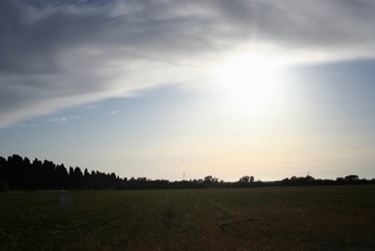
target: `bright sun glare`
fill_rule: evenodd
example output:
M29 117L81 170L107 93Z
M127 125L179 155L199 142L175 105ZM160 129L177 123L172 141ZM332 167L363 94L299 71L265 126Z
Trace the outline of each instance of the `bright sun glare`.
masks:
M280 95L283 89L283 82L284 78L283 74L283 63L279 60L261 55L253 54L243 54L226 60L215 69L216 84L218 84L221 95L225 101L227 108L241 113L254 114L259 114L268 113L278 106L280 99Z

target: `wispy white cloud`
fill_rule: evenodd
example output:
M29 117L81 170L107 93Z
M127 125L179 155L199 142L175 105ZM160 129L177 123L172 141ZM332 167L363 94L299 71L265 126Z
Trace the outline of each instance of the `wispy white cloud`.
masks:
M37 128L41 126L40 124L32 123L24 123L16 125L13 127L24 128Z
M94 109L98 108L98 105L94 104L90 104L82 106L82 109Z
M271 50L283 57L302 62L375 57L375 2L366 0L351 1L333 0L302 1L296 0L279 1L275 0L234 0L200 1L196 0L158 1L153 0L69 1L5 0L0 3L1 13L0 20L0 128L39 115L47 114L63 108L90 103L111 97L131 95L135 90L166 84L181 83L190 83L200 78L208 64L238 48L246 48L250 50Z
M112 115L114 115L119 113L119 111L118 110L114 110L109 113Z
M78 115L74 115L70 116L66 116L58 117L47 119L47 122L53 125L60 126L67 125L69 121L78 119L81 117Z

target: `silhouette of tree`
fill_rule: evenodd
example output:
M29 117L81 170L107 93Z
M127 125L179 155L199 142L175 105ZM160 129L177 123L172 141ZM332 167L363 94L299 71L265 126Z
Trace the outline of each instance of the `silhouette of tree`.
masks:
M56 168L57 181L56 184L57 188L61 189L69 187L68 186L68 174L66 169L64 165L62 163L61 165L57 165Z
M97 171L89 172L86 168L83 173L79 167L69 167L68 171L63 164L56 165L55 163L47 160L41 161L35 158L32 163L28 158L23 158L18 155L13 155L6 158L0 157L0 191L13 190L55 189L178 189L189 188L220 187L224 188L237 187L266 186L300 186L354 184L375 184L375 179L368 180L359 178L358 175L348 175L343 178L339 176L336 180L322 179L316 179L309 175L302 177L293 176L279 181L268 181L270 182L255 181L253 176L244 176L240 178L238 182L226 182L210 175L200 179L176 181L171 182L167 180L150 180L145 177L131 178L130 179L118 177L115 173L104 173Z
M203 184L206 186L210 186L214 185L218 183L218 178L212 177L214 176L208 175L210 176L206 176L204 179Z
M349 175L345 177L345 180L350 181L355 181L359 180L359 179L358 175Z

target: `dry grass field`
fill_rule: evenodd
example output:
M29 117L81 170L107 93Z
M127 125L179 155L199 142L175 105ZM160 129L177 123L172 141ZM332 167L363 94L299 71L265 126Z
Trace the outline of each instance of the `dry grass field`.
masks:
M278 187L239 189L156 190L120 191L70 191L12 192L0 193L0 250L375 250L375 186L333 186L331 187Z

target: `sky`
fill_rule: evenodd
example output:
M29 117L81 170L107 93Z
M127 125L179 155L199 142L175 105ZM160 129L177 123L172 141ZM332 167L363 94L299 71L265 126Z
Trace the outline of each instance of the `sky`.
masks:
M165 178L175 180L186 178L201 178L209 174L225 180L236 180L245 174L264 180L280 179L291 175L330 178L354 174L369 178L375 177L375 87L373 80L375 69L375 1L319 0L315 1L239 0L176 1L162 0L68 0L5 0L0 2L0 156L18 154L31 158L48 159L65 165L116 173L123 177Z

